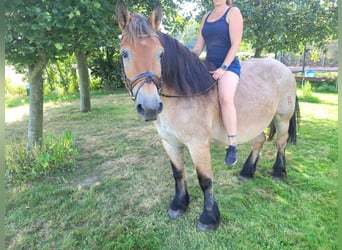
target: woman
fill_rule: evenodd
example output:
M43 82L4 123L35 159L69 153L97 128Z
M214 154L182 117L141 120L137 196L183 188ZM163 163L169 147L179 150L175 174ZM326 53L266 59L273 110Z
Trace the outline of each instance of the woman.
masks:
M213 0L214 5L214 9L205 15L202 19L198 36L196 43L192 51L199 56L205 47L207 51L206 60L214 64L217 69L211 72L214 79L218 81L218 92L223 122L226 130L228 146L226 151L225 163L228 165L234 165L237 161L237 150L236 135L237 137L236 112L234 102L234 97L240 75L240 63L236 55L239 49L242 38L243 26L243 19L239 9L231 6L231 0Z

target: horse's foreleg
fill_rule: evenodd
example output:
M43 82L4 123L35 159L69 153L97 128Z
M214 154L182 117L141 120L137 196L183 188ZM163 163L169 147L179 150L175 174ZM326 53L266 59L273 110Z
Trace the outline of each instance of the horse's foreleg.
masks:
M288 136L288 130L289 126L288 122L284 121L286 122L278 123L276 124L277 128L277 137L276 142L278 151L277 152L277 157L275 162L273 166L273 170L271 174L272 178L275 180L280 180L285 178L287 174L286 170L286 166L285 151L287 143Z
M252 149L239 175L239 179L249 179L253 178L256 170L256 166L259 158L259 154L261 150L266 139L264 132L261 133L261 134L254 139L253 140L252 145Z
M212 230L216 229L219 225L220 215L217 203L214 197L213 188L213 181L211 165L210 154L210 149L208 145L200 149L197 145L194 147L190 147L190 153L196 169L200 186L203 192L204 196L204 204L202 213L199 219L198 227L203 230Z
M184 165L184 148L181 146L174 146L163 140L163 145L169 157L175 181L175 195L169 207L168 213L171 218L177 218L181 216L187 209L190 200L187 188L185 172Z

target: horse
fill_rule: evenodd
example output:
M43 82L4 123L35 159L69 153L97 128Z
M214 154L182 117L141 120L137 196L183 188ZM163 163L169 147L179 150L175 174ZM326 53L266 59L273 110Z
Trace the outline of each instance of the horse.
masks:
M158 2L148 18L138 13L131 13L122 0L117 3L115 12L121 32L120 51L120 58L124 81L127 88L135 103L136 111L143 121L154 121L163 146L168 156L175 182L175 193L168 209L168 215L172 218L178 218L186 211L189 205L190 197L188 192L184 164L184 148L188 149L197 173L198 181L204 196L204 203L202 212L199 218L198 228L202 230L214 230L218 228L220 221L220 214L213 190L213 176L211 164L210 146L212 142L225 144L227 139L223 125L218 97L217 84L209 72L213 66L201 59L175 39L159 30L162 17L162 7ZM298 111L298 103L296 93L296 83L291 71L282 63L274 59L249 59L241 63L241 75L234 99L237 115L238 143L252 141L252 149L239 175L240 179L252 179L256 170L256 165L259 158L259 153L266 139L265 130L269 129L271 139L276 135L277 155L271 175L274 179L280 180L286 177L285 150L288 143L296 141L296 127Z

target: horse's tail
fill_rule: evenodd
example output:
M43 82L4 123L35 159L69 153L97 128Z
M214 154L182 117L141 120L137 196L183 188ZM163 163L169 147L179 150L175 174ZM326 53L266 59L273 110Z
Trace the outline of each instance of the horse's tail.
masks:
M287 142L290 143L296 144L297 138L297 125L299 128L300 114L300 110L298 102L298 98L296 95L295 111L289 122L288 138ZM269 127L269 134L268 139L270 142L273 138L276 132L276 127L274 123L274 121L272 121Z

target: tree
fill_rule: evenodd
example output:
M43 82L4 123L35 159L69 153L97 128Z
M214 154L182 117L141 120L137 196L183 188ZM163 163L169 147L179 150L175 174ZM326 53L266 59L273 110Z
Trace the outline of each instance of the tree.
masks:
M115 47L119 44L118 36L120 32L113 15L116 1L100 0L57 0L53 1L43 0L33 0L28 4L18 0L5 0L5 19L7 27L5 37L6 61L20 69L27 68L30 88L30 110L28 134L28 150L36 144L41 144L43 123L43 73L48 61L61 60L66 54L75 53L80 81L81 112L86 112L90 110L89 77L87 63L87 56L96 49L103 47ZM164 24L168 30L177 30L177 15L175 6L172 0L162 0L165 15ZM135 11L141 8L148 10L152 9L151 1L128 1Z
M75 52L76 58L78 75L80 80L80 112L88 112L91 110L90 95L90 80L88 70L87 59L87 55L80 51Z
M337 37L337 2L334 0L295 0L291 1L277 0L235 0L232 5L239 7L244 18L244 30L243 39L255 49L255 57L260 57L263 50L268 52L289 51L298 52L307 44L316 44L318 47L324 45L328 39ZM211 1L201 0L199 4L203 8L199 15L202 16L213 7Z
M86 60L87 52L111 39L113 20L112 16L114 7L109 1L101 1L104 2L86 0L76 1L67 1L61 0L53 1L41 0L43 1L32 0L29 5L17 0L13 1L6 0L5 3L5 17L7 28L5 36L6 48L6 61L14 65L18 68L27 68L30 88L30 111L28 133L28 149L31 149L36 144L40 145L42 140L43 114L43 72L49 60L61 59L66 54L75 52L77 59L79 72L82 80L81 95L82 104L80 110L85 111L90 110L89 78Z
M75 53L78 74L80 82L80 112L87 112L91 110L90 89L90 79L88 69L88 64L87 59L89 54L97 48L105 46L113 46L113 43L118 39L119 29L115 30L116 24L113 16L113 12L115 4L111 1L105 0L87 0L75 1L59 0L55 7L55 12L59 14L55 16L55 24L61 27L60 40L57 44L60 51L66 51L69 53Z
M250 43L255 50L255 57L260 57L263 50L268 52L289 51L298 52L307 44L315 44L318 46L323 46L330 37L336 37L337 31L337 7L333 1L309 0L281 1L262 0L258 1L243 0L239 0L235 2L240 8L244 17L244 37Z
M30 87L30 111L28 131L28 149L30 149L36 144L41 144L42 137L43 111L43 71L51 57L56 54L56 48L52 41L56 39L55 34L56 29L53 25L48 3L36 1L31 1L30 5L26 5L20 1L5 1L5 17L7 28L5 36L6 61L11 63L20 68L27 67L28 71L28 79Z

